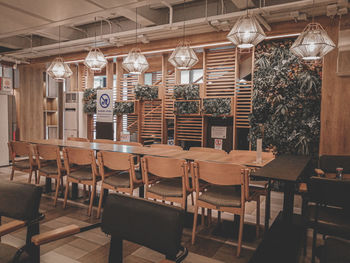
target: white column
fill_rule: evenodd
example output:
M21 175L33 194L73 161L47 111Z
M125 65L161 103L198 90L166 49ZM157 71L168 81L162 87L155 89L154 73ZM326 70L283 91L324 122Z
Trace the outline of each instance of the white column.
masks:
M9 164L9 157L8 144L7 146L8 140L8 95L0 95L0 166L10 165Z

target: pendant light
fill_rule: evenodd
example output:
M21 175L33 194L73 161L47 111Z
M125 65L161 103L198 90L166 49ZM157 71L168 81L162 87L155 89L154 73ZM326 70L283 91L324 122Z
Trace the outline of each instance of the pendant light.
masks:
M172 65L178 69L185 70L187 70L193 67L199 60L193 49L190 47L189 43L185 41L185 2L184 0L183 17L184 21L183 30L183 39L176 48L171 55L168 60Z
M92 48L90 50L84 61L84 63L91 71L95 72L99 72L106 66L107 62L107 61L104 55L97 46L96 33L96 26L95 28L95 46ZM96 16L95 18L95 23L96 21ZM102 30L101 32L101 37L102 35Z
M228 39L239 48L250 48L256 45L266 38L264 31L257 20L253 14L248 14L248 0L247 2L247 11L246 15L241 16L235 24L227 36Z
M60 82L65 80L65 79L70 77L73 74L69 66L65 63L63 59L60 55L60 25L59 28L59 56L53 60L49 67L47 69L47 74L53 79Z
M136 27L135 34L136 48L131 49L128 54L123 60L122 64L123 68L129 72L129 73L139 75L146 71L149 67L148 61L147 61L146 57L142 54L140 49L138 48L137 47L137 29L138 25L137 20L137 7L136 10Z
M314 22L314 17L312 17L312 22L307 25L299 36L295 41L291 47L291 51L298 56L305 60L316 60L320 59L335 48L336 46L334 43L320 24ZM313 2L313 8L314 6L314 0Z

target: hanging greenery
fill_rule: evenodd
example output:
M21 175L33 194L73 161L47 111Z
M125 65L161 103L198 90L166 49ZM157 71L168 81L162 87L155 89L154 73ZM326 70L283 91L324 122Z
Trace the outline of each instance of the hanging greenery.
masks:
M197 114L199 114L199 101L175 101L174 104L174 113L177 115Z
M96 104L97 94L97 90L102 89L100 87L96 88L84 89L83 99L84 105L83 109L85 114L91 115L96 114Z
M296 57L290 50L293 40L277 41L265 42L257 46L255 52L254 90L253 91L252 103L253 111L250 117L250 124L251 126L249 138L254 148L257 140L256 139L260 136L262 128L264 129L263 140L264 148L272 148L279 154L287 154L318 155L320 131L320 110L322 67L321 62L308 63ZM263 126L259 128L259 124Z
M223 115L230 115L231 113L231 98L205 98L207 99L203 99L203 106L202 110L204 114L210 114L214 117L215 117Z
M174 95L173 95L175 99L179 99L190 100L198 99L200 98L199 93L199 85L197 84L185 84L183 85L176 85L174 88Z
M130 114L134 113L134 102L127 101L125 102L115 102L113 114L115 115Z
M158 88L157 86L141 85L137 84L135 87L135 99L138 100L153 100L158 98Z

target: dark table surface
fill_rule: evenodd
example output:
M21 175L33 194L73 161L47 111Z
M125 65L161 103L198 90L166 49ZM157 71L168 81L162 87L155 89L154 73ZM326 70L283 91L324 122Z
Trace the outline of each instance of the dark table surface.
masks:
M300 177L305 175L309 170L309 166L311 158L310 156L285 155L284 155L282 155L277 157L269 163L262 168L252 173L252 176L256 177L260 177L266 179L270 179L282 181L296 182Z

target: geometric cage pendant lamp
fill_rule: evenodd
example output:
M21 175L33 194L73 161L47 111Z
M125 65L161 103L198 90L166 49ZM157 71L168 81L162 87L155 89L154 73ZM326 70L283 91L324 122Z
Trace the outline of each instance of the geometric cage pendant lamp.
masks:
M320 59L335 48L335 45L321 25L318 23L312 22L307 25L303 31L295 41L291 47L291 51L296 55L301 58L305 60L316 60Z
M73 74L69 66L65 63L63 59L60 55L60 25L59 27L59 54L57 58L55 58L47 69L46 71L49 76L56 81L60 82L65 80L65 79L70 77Z
M247 10L247 14L240 17L231 30L227 36L228 39L235 45L240 48L250 48L256 45L266 38L266 36L263 30L254 15L248 14L248 8Z

